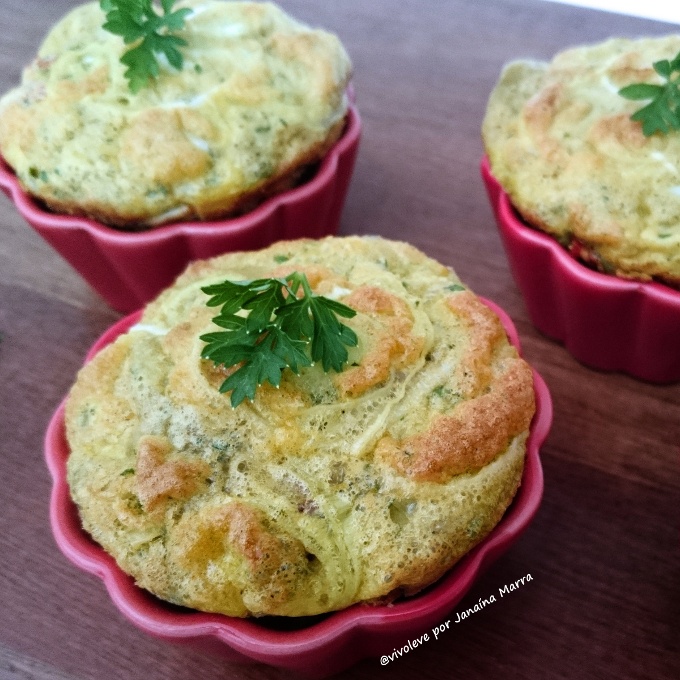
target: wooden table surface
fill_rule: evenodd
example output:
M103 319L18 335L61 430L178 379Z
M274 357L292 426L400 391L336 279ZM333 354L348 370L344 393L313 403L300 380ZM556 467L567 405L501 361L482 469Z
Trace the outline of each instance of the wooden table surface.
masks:
M526 357L547 381L554 401L554 426L542 450L546 491L537 518L516 545L483 575L453 612L460 612L529 572L534 580L431 642L384 667L371 658L340 674L342 678L666 678L677 677L680 565L678 545L680 386L652 386L618 374L605 374L582 367L560 346L533 329L509 271L478 170L482 149L479 130L487 98L503 63L515 57L548 58L562 47L612 36L670 33L671 25L532 0L385 0L329 2L286 0L281 4L296 16L338 32L353 57L357 98L364 124L364 135L340 233L373 233L406 240L455 269L472 289L502 305L517 324ZM152 639L122 618L100 581L72 566L56 548L48 522L49 475L43 460L43 436L50 415L68 389L88 347L119 315L106 306L64 261L24 223L9 200L0 199L0 679L125 678L151 680L210 678L277 679L291 677L286 671L259 665L241 666ZM15 84L47 28L75 3L67 0L0 0L0 92Z

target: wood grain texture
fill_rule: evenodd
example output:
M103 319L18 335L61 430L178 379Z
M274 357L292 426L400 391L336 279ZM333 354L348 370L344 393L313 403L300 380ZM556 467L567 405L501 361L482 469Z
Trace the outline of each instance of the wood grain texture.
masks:
M342 223L341 233L374 233L404 239L451 266L477 292L500 304L515 319L527 358L545 378L554 399L555 423L542 452L546 481L544 501L534 522L510 552L485 572L452 616L529 572L535 580L457 624L439 638L383 668L372 658L339 675L343 678L545 678L676 678L678 663L677 627L680 616L679 504L680 386L648 385L625 376L588 370L533 328L509 271L478 171L482 151L479 130L488 95L504 62L517 57L547 58L566 46L610 37L667 33L670 25L532 0L473 2L462 0L344 0L339 3L285 0L281 4L296 16L339 33L354 61L357 98L364 122L363 140ZM20 218L10 202L0 195L0 473L0 678L14 680L128 678L150 680L212 678L279 680L291 675L262 665L239 666L152 639L125 621L109 600L100 581L72 567L55 547L48 524L49 477L43 460L42 443L47 420L73 381L87 348L117 317ZM48 27L76 3L63 0L0 0L0 92L14 84Z

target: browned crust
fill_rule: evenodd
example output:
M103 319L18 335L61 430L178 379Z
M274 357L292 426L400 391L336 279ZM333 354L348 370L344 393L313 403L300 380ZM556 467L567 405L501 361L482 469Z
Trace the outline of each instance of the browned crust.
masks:
M470 401L463 402L449 414L435 418L427 432L401 441L396 441L390 437L382 438L376 448L376 456L395 468L401 473L417 480L444 483L456 475L475 471L485 466L506 449L512 438L528 430L534 408L534 394L531 381L531 371L527 364L519 358L508 361L488 393Z
M535 408L532 372L527 363L513 353L498 361L492 372L483 370L496 347L505 346L504 332L498 318L469 291L447 298L448 308L467 324L475 336L472 349L462 363L466 372L472 372L478 379L470 385L469 399L460 403L449 413L434 417L426 431L399 441L388 435L382 438L376 446L376 457L405 475L417 480L444 483L457 475L475 471L488 464L507 448L513 438L528 430Z
M626 113L621 113L615 115L604 117L597 121L589 133L595 140L611 140L624 148L633 149L639 149L645 146L646 142L646 138L643 133L641 124L631 119L630 115Z
M173 500L190 498L210 475L210 467L201 461L167 460L171 450L171 445L165 438L148 435L140 438L137 449L136 484L136 492L146 511L152 511L165 500Z
M496 348L507 345L505 331L495 313L485 305L470 291L463 291L446 298L446 306L453 315L467 326L470 349L463 357L456 370L461 386L461 396L467 399L471 399L487 390L492 378L493 355Z
M562 151L559 145L549 134L550 126L560 106L560 100L563 90L562 84L554 83L538 93L527 102L523 114L526 122L527 128L533 132L535 143L541 154L550 161L558 164L564 160Z
M277 536L265 529L263 525L263 515L248 504L236 501L225 506L221 512L222 520L228 528L227 536L229 543L237 549L248 561L253 571L261 574L275 571L285 560L302 561L306 553L302 544L296 541L296 550L290 550L292 544L283 542L281 537Z
M301 575L309 569L315 557L308 554L301 541L283 532L272 533L267 526L264 513L246 502L235 500L212 509L186 526L184 538L179 540L181 560L193 569L201 565L203 569L210 561L233 549L248 564L249 580L254 587L249 597L266 601L268 606L287 603Z
M371 345L363 356L360 365L348 368L336 377L335 381L345 395L357 396L388 378L392 368L399 368L413 362L419 356L425 338L412 336L413 317L406 303L395 295L374 286L361 286L343 300L347 305L377 321L379 329L365 328L364 339L370 339Z

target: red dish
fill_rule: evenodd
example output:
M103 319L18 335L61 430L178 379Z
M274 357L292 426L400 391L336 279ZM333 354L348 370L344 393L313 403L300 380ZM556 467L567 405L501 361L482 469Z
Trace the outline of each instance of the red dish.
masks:
M483 158L481 171L515 280L523 296L533 323L544 334L563 343L571 354L583 364L601 370L625 372L634 377L656 383L680 382L680 352L677 345L680 334L680 292L659 283L626 280L592 270L577 260L552 237L528 226L518 215L500 184L491 173L488 160Z
M538 450L546 438L552 422L552 404L546 385L534 370L537 410L532 423L521 487L506 514L486 539L457 563L447 575L419 595L385 606L356 605L341 611L322 616L299 619L274 618L242 619L184 609L162 601L135 585L133 579L122 571L111 557L82 529L77 509L70 497L66 479L66 462L69 452L64 423L64 402L60 405L49 425L45 440L45 455L53 480L50 508L50 521L57 544L65 555L78 567L102 579L114 603L131 622L146 632L170 642L187 644L221 654L234 661L257 661L318 677L339 672L362 658L389 654L443 621L472 585L483 569L508 550L534 517L542 498L543 476ZM104 333L88 353L86 361L139 320L141 311L121 320ZM494 304L485 301L500 317L511 341L519 348L517 333L509 317Z
M231 251L260 249L278 240L307 237L316 238L333 234L337 231L361 136L361 122L357 109L352 105L349 110L347 125L343 135L324 158L314 176L306 183L270 198L251 212L236 218L212 221L178 222L158 227L148 231L131 233L114 229L90 219L49 212L22 189L15 174L0 157L0 187L14 203L25 220L78 271L85 280L116 310L126 312L138 309L172 283L191 260L205 258Z

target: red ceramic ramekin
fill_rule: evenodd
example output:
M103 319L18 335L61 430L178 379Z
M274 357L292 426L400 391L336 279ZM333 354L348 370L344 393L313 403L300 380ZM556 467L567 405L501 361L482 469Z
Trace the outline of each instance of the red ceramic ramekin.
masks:
M574 357L587 366L601 370L625 372L634 377L654 383L668 383L680 381L680 292L659 283L631 281L595 271L575 259L552 237L526 225L518 215L500 184L491 173L488 160L483 158L481 171L515 280L524 298L532 322L544 334L562 342Z
M361 133L361 122L356 106L350 105L345 132L324 158L313 178L302 185L272 197L252 211L242 216L226 220L179 222L136 233L117 230L90 219L48 212L22 189L14 173L0 158L0 188L11 198L26 221L81 274L86 281L115 309L122 312L129 312L142 306L171 284L191 260L205 258L231 251L260 249L278 240L307 237L316 238L333 234L337 231L357 152Z
M129 620L141 629L159 638L218 653L233 661L257 661L299 672L311 677L322 677L341 671L362 658L393 654L419 636L445 620L482 571L508 549L532 520L542 499L543 477L538 451L547 436L552 420L552 404L546 385L538 374L533 371L537 410L532 423L521 487L505 515L489 536L458 563L441 580L418 595L387 606L356 605L344 610L323 616L294 619L267 617L259 619L242 619L184 609L164 602L136 586L107 553L82 529L77 509L70 497L66 479L66 461L70 452L65 436L63 403L54 414L45 437L45 455L53 480L50 508L51 526L58 546L74 564L102 579L114 603ZM121 320L107 331L90 350L87 360L135 323L142 313L138 312ZM517 333L508 316L492 303L484 301L498 314L512 342L519 348Z

